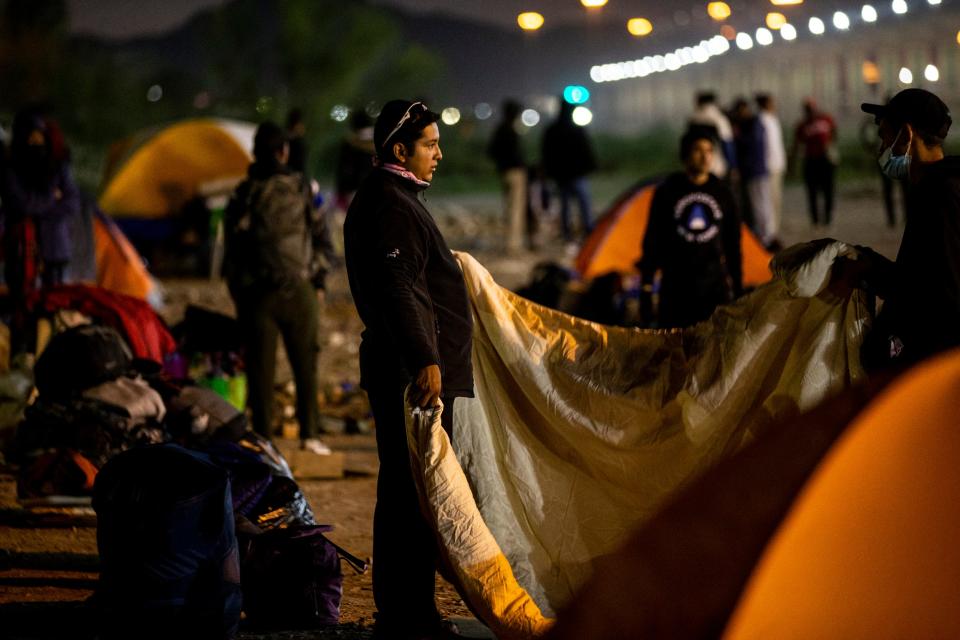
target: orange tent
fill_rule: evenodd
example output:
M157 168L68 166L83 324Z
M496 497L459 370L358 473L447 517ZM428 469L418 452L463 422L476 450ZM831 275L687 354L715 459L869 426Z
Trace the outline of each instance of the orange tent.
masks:
M807 412L768 427L756 440L702 475L666 503L656 517L634 532L620 549L596 561L594 575L561 612L549 640L644 637L749 639L860 638L960 638L960 610L957 606L957 578L960 574L960 515L956 507L960 494L960 435L955 414L960 393L960 348L917 365L897 378L895 370L874 375L864 386L853 387Z
M624 273L635 269L634 265L641 256L641 246L646 229L650 205L659 180L641 183L632 188L614 203L607 212L598 222L576 258L575 267L585 281L612 271ZM743 262L743 280L745 286L756 286L768 281L772 276L768 264L772 256L744 224L742 228L741 239Z
M960 638L960 612L957 581L960 576L960 512L956 509L960 493L960 433L957 429L956 411L960 388L960 350L914 367L863 412L829 453L792 507L754 572L724 637L730 640L753 638Z
M158 302L159 292L155 282L147 270L142 258L114 222L105 215L97 212L92 221L94 237L96 270L96 284L102 288L141 299L154 304Z

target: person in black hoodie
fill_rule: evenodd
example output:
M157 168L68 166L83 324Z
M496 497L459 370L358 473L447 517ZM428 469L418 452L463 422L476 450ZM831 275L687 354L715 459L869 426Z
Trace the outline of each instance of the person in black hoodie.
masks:
M950 111L939 97L923 89L907 89L898 93L884 105L863 103L862 110L875 116L881 142L879 162L883 173L892 179L908 181L906 226L896 260L892 262L868 248L862 247L856 260L844 260L840 262L839 277L882 298L884 303L862 347L861 360L868 370L916 362L935 353L960 344L960 158L944 156L943 143L952 122Z
M246 348L245 359L253 427L260 434L270 438L273 418L276 346L278 334L282 336L296 385L296 408L302 448L320 454L329 453L329 449L316 438L319 428L319 408L317 402L318 315L326 271L323 255L329 244L323 216L313 206L309 188L301 174L290 170L286 165L289 149L284 131L276 123L264 122L258 127L254 141L254 161L249 167L247 179L239 185L225 212L226 247L224 271L234 301Z
M513 100L505 100L502 107L502 120L495 130L487 149L488 156L493 160L500 175L504 198L504 219L506 223L506 251L516 254L522 247L524 220L527 208L527 169L523 154L520 136L516 129L521 111L521 105Z
M373 589L378 613L374 638L457 638L455 627L440 617L433 597L438 556L434 531L422 515L410 465L406 439L404 393L409 384L411 401L416 407L434 407L441 398L444 406L440 421L451 434L454 399L473 396L471 353L472 320L463 276L459 266L423 202L423 191L429 186L442 155L439 144L438 116L421 102L394 100L385 105L375 124L373 137L380 165L363 181L350 206L344 223L345 259L351 292L364 328L360 350L361 386L367 391L374 416L380 464L374 520Z
M585 127L577 125L573 119L575 106L561 98L559 117L547 128L542 141L542 162L546 175L557 183L560 200L561 232L565 241L573 241L573 234L569 218L569 202L571 198L577 198L580 215L580 233L583 238L587 237L592 229L592 213L588 182L586 177L597 168L596 158Z
M740 220L733 196L728 187L710 171L716 143L711 128L693 126L682 138L680 148L684 171L671 174L656 190L650 207L649 220L643 241L641 258L638 264L642 282L641 304L645 324L651 316L653 284L656 272L661 272L658 321L659 327L687 327L708 318L717 306L731 301L741 294L742 285L741 273Z

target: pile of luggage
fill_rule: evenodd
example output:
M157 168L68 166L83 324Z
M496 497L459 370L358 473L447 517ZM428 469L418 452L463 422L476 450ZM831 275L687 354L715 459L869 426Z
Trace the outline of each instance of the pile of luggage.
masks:
M18 468L18 497L23 504L92 504L97 514L101 577L94 601L102 621L101 638L234 637L242 609L249 625L274 628L301 628L335 624L339 617L342 556L362 572L367 566L323 537L332 527L320 525L284 459L269 441L248 429L246 416L215 390L172 379L155 360L136 358L122 335L107 325L83 324L54 335L36 362L34 373L37 394L17 430L13 451Z

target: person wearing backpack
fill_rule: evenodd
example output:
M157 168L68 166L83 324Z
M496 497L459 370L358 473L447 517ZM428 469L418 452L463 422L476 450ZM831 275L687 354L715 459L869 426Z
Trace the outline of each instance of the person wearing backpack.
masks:
M319 454L329 453L329 449L316 437L319 426L319 408L317 404L317 374L319 301L323 293L326 270L322 252L329 241L322 214L314 207L309 188L301 173L292 172L286 165L290 149L284 132L276 123L264 122L257 129L254 140L254 161L249 167L247 179L238 186L225 213L226 245L224 272L234 301L246 348L245 362L248 382L248 399L254 430L267 437L271 435L277 335L282 336L296 385L296 413L300 427L301 447Z

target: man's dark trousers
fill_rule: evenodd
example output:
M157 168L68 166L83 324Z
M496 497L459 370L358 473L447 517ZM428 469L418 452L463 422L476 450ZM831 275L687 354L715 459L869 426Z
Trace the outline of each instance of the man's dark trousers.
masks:
M317 398L318 315L317 292L310 282L302 281L269 291L246 291L236 296L238 315L247 348L245 363L248 383L248 405L251 410L254 431L270 438L273 417L277 338L282 336L296 387L296 411L302 438L316 437L319 421Z
M439 618L434 599L436 572L439 557L434 529L423 516L411 470L406 436L404 398L405 386L401 383L386 383L370 387L368 393L375 421L378 453L380 463L374 520L373 559L373 587L378 623L403 629L430 628ZM453 399L443 398L444 410L441 420L448 434L452 432Z

